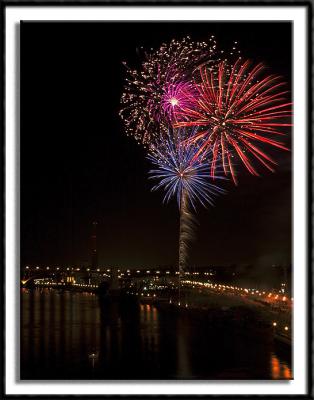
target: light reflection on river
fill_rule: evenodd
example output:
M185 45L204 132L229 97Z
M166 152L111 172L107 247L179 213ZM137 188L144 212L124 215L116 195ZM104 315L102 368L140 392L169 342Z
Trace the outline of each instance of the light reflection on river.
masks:
M94 294L52 290L48 289L34 290L22 289L21 294L21 379L212 379L291 379L292 375L288 352L275 346L270 335L261 334L253 337L243 330L236 329L231 325L212 324L200 317L194 318L185 314L179 314L158 310L155 306L132 303L122 306L116 303L107 304Z

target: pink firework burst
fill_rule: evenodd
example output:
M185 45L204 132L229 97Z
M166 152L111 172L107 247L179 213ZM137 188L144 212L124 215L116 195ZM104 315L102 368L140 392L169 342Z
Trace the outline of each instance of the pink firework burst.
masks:
M251 67L249 61L242 62L239 58L231 67L225 62L220 62L214 69L204 66L199 69L199 82L195 82L195 87L197 91L193 104L176 111L176 121L173 127L200 127L199 131L191 140L199 143L199 151L196 157L206 153L210 149L213 154L213 160L211 165L210 174L214 178L217 158L222 158L223 167L226 175L230 173L237 184L232 158L238 157L252 175L259 175L253 164L253 158L273 172L276 162L264 152L263 146L268 145L285 150L289 150L282 141L278 140L278 136L284 135L283 128L291 126L292 104L287 99L289 91L282 89L286 85L277 75L266 75L258 80L258 77L265 68L261 63Z
M175 82L173 83L169 83L165 89L161 99L161 106L166 117L171 122L177 122L176 114L181 112L192 107L195 102L195 96L197 95L197 91L193 83L187 82Z
M167 126L169 119L165 117L165 112L162 103L163 97L167 95L168 90L175 90L176 82L186 82L190 81L194 70L204 63L217 58L216 51L216 43L215 39L212 35L207 42L196 42L187 37L180 40L173 39L168 43L163 43L158 49L145 52L145 56L143 61L138 69L131 69L124 63L127 71L124 89L121 98L121 109L119 113L125 128L125 132L129 135L133 136L139 143L149 147L154 141L167 132ZM178 90L181 91L181 83Z

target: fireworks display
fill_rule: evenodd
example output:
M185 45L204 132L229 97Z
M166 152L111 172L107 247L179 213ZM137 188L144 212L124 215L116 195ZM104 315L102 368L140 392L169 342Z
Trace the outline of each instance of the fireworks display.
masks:
M284 143L277 138L283 134L281 127L291 126L290 120L291 116L291 103L286 100L288 91L283 89L285 83L281 81L279 76L267 75L259 79L258 78L264 68L263 64L258 64L251 69L248 61L242 62L239 58L231 67L225 62L219 62L216 68L200 67L199 72L200 83L194 83L198 93L194 98L194 103L191 96L186 97L191 107L175 108L175 127L200 127L199 131L191 140L196 142L201 141L199 152L196 157L209 150L212 152L211 176L215 175L216 160L221 157L225 174L230 173L236 184L236 178L232 159L236 156L240 159L250 173L254 175L259 175L253 164L252 158L261 163L272 172L275 161L264 152L256 143L273 146L281 149L288 150Z
M284 135L283 128L291 126L292 103L287 100L288 94L284 83L278 75L265 75L265 67L260 63L252 67L249 61L242 61L237 48L237 41L226 56L223 50L217 53L215 40L212 35L207 42L194 42L188 37L180 41L173 40L168 44L164 44L157 50L146 53L140 69L134 70L127 68L127 77L121 101L122 107L120 114L127 134L132 136L147 149L149 159L153 166L149 173L150 179L158 181L151 190L164 190L164 203L173 198L177 200L180 212L179 249L179 283L181 273L187 265L189 243L192 239L195 226L195 220L191 210L196 211L196 204L212 205L214 196L225 192L215 184L229 174L237 185L235 166L238 158L251 174L258 175L255 164L260 163L272 172L276 163L262 148L267 145L284 150L289 150L280 138Z
M172 117L171 107L177 106L175 98L172 99L171 93L181 93L182 98L182 90L186 91L194 71L198 66L214 57L216 47L216 43L213 36L206 42L194 42L188 37L179 41L174 39L168 44L162 44L160 48L150 53L145 53L143 61L139 70L128 68L124 62L127 69L127 76L126 83L121 100L122 106L120 113L127 134L135 137L138 142L146 145L150 145L151 141L167 130L168 117ZM167 107L169 101L170 107Z

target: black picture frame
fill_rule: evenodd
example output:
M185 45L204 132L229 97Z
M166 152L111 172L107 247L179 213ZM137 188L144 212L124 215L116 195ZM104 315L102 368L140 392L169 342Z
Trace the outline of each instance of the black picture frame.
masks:
M30 395L26 393L22 395L14 395L6 394L5 383L5 320L5 294L6 290L5 283L5 225L10 223L5 216L5 186L3 186L2 205L3 215L1 227L2 247L2 254L3 265L1 269L1 298L2 302L1 327L1 337L2 349L1 356L3 371L1 378L1 399L25 399L29 398L40 399L77 398L89 399L114 398L131 398L135 399L158 398L166 398L183 399L192 398L242 399L289 399L314 399L313 374L313 287L312 252L313 238L312 234L313 192L313 141L312 137L313 119L313 77L311 71L313 67L313 49L312 3L308 1L277 1L273 2L265 1L213 1L203 0L195 2L191 1L155 1L131 1L112 0L104 1L51 1L7 0L1 2L1 52L2 56L1 71L1 94L2 106L0 112L0 117L2 124L1 146L2 150L2 182L5 182L5 109L6 105L5 94L5 28L6 24L5 17L5 11L7 7L15 7L19 6L30 7L39 6L43 7L54 6L68 7L77 6L85 7L106 6L122 6L126 7L143 6L168 6L175 7L198 6L218 6L255 7L260 6L277 7L286 6L305 7L307 11L307 58L308 62L307 69L307 113L308 117L307 124L308 135L307 140L307 319L307 345L308 351L307 374L307 393L303 395L265 395L261 394L251 395L221 395L217 394L209 395L153 395L98 395Z

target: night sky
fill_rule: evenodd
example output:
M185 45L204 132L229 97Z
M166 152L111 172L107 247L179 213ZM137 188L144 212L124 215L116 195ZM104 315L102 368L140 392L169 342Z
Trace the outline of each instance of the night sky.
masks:
M28 23L21 24L21 264L58 265L75 265L91 261L90 240L92 221L98 221L98 249L100 265L129 267L173 265L177 264L179 222L177 204L173 201L167 205L162 205L162 192L151 193L151 182L146 179L149 166L142 148L131 138L126 136L118 114L125 75L124 61L135 67L139 64L138 49L142 46L147 49L158 47L162 42L190 35L193 40L205 40L214 33L220 49L232 48L232 42L237 40L243 57L264 62L272 73L281 74L290 85L291 79L291 25L287 23ZM271 264L291 264L291 152L274 151L268 147L263 147L280 163L274 175L260 166L261 177L250 176L247 171L239 169L239 187L228 182L224 184L227 194L216 199L215 208L198 209L197 217L199 224L197 239L191 248L190 264L197 266L250 264L261 270Z

